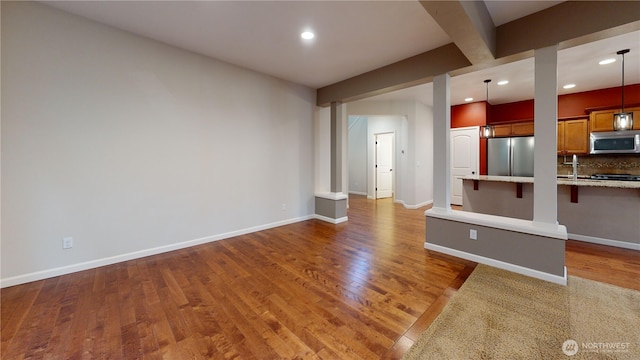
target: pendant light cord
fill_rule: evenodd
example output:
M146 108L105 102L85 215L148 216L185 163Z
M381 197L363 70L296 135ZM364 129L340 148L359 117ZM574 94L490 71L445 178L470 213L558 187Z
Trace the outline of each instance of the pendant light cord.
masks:
M623 52L622 55L622 92L621 96L622 100L622 107L621 112L624 113L625 100L624 97L624 74L625 68L624 63L624 59L625 57Z
M484 80L484 81L486 85L486 102L489 103L489 98L488 93L489 95L488 88L489 82L491 82L491 79L488 79Z
M622 79L621 94L622 102L621 109L621 113L624 113L624 106L625 102L624 97L624 70L625 72L624 60L625 56L624 55L630 51L629 49L625 49L617 52L617 54L618 54L622 56Z

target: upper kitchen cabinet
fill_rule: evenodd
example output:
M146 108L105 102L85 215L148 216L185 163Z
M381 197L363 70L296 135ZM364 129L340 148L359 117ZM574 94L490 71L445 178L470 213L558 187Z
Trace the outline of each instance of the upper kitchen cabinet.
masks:
M589 132L588 119L579 119L562 121L558 121L558 139L557 143L559 155L574 155L572 154L580 155L589 153L589 144L588 140L589 136Z
M613 119L615 113L619 113L622 109L611 109L609 110L592 111L590 114L590 131L593 132L609 131L613 131ZM625 108L625 112L633 112L634 126L634 130L640 130L640 107L635 107L631 108Z
M523 122L521 123L515 123L511 125L511 135L516 136L527 136L534 135L534 123L532 122Z
M500 137L523 136L529 136L534 135L534 122L520 122L516 123L497 125L493 125L494 133L494 137Z
M507 137L511 136L512 125L511 124L507 124L505 125L493 125L494 137Z

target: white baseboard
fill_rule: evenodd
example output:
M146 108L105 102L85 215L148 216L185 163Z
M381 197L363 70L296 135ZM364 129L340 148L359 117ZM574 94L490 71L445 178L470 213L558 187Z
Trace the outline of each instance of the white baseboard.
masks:
M494 259L454 249L449 248L434 244L425 242L424 248L430 250L461 258L483 264L510 271L535 278L565 286L567 283L567 270L565 265L564 269L564 275L560 276L543 272L538 270L528 268Z
M408 209L413 210L433 204L433 200L431 200L420 203L413 205L409 205L405 203L401 200L396 200L393 202L397 203L402 204L404 208Z
M300 217L276 222L225 233L162 246L109 257L59 267L1 279L0 280L0 288L3 288L63 275L76 272L113 264L158 254L190 247L211 242L255 232L312 219L316 217L314 215Z
M595 237L569 233L568 235L569 239L604 245L615 247L630 249L640 251L640 243L634 243Z
M367 193L367 192L351 191L350 189L349 194L351 194L365 196L369 195Z
M312 217L314 218L323 221L328 222L334 224L338 224L344 222L345 222L349 219L348 218L347 216L341 218L335 219L327 217L320 215L316 214Z

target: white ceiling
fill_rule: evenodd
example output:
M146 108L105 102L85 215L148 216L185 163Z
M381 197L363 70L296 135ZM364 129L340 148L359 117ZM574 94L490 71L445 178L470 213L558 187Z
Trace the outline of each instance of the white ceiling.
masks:
M51 6L166 43L287 80L315 88L321 87L432 49L450 43L449 38L417 1L165 1L72 1L68 2L46 2ZM311 28L317 35L312 42L302 41L300 33Z
M54 1L45 3L62 10L185 49L313 88L325 86L435 48L451 42L449 38L417 1L390 1ZM626 57L626 83L640 83L640 32L564 50L559 52L559 81L561 85L568 81L578 84L573 92L620 85L620 61L606 67L596 65L602 57L615 56L616 50L629 47L631 51ZM492 104L528 99L533 97L533 59L529 59L452 78L452 104L462 103L464 98L470 96L478 100L485 100L484 78L492 78L489 96ZM495 25L499 25L555 5L562 1L485 1ZM375 98L412 98L431 105L431 83L421 86L384 95ZM310 42L303 41L299 35L305 29L315 30L316 38ZM499 87L495 83L502 78L510 80L510 85Z
M564 1L552 1L536 0L532 1L522 0L488 0L484 0L486 6L493 20L495 26L499 26L509 22L556 5Z
M625 56L625 84L640 84L640 31L634 32L565 49L558 51L558 94L561 95L598 89L621 86L622 76L621 56L615 53L622 49L631 49ZM476 101L486 100L486 90L485 79L491 79L489 86L489 102L495 105L534 98L534 58L523 60L451 78L451 105L463 104L466 97L472 97ZM396 100L413 99L431 106L433 94L432 82L398 91L369 98L365 100ZM617 62L607 65L598 65L599 61L607 58L616 58ZM577 86L572 89L566 90L561 87L571 82ZM499 80L508 80L509 84L502 86L496 85Z

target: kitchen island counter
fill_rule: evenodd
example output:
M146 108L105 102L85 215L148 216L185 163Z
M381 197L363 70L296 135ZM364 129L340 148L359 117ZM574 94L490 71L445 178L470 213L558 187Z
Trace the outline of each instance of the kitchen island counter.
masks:
M599 187L615 188L636 189L640 189L640 181L628 181L606 180L597 180L583 177L579 177L575 182L572 178L561 177L557 177L557 184L565 186L572 185L578 186ZM465 180L487 181L528 184L533 184L535 178L531 177L496 176L486 175L472 175L470 176L461 176L460 179Z
M573 179L557 178L557 219L560 224L565 225L570 239L578 240L632 249L640 250L640 181L623 181L580 179L574 182ZM509 217L527 220L533 220L533 205L534 177L487 176L463 176L463 210L478 213Z

